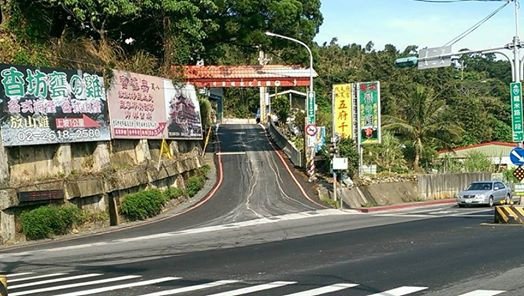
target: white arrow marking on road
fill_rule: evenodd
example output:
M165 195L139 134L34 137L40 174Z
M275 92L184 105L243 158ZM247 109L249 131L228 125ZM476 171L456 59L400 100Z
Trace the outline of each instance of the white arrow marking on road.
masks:
M277 281L266 284L263 284L245 288L241 288L236 290L228 291L220 293L209 295L206 296L235 296L247 294L261 291L280 287L292 284L294 284L297 282L283 281Z
M141 296L161 296L178 294L192 291L204 289L219 286L239 282L236 280L220 280L222 281L217 281L205 284L197 285L169 290L157 292L152 293L143 295Z
M512 150L511 154L515 156L519 161L519 162L523 162L524 164L524 158L518 154L515 150Z
M404 286L402 287L401 287L386 291L376 294L368 295L371 296L401 296L406 295L420 291L428 289L428 287L422 287L408 286Z
M353 287L358 286L358 284L344 283L337 283L339 284L335 284L323 287L291 294L285 295L286 296L313 296L325 294L342 290Z
M500 294L505 292L506 291L494 290L477 290L464 294L458 295L461 296L492 296Z

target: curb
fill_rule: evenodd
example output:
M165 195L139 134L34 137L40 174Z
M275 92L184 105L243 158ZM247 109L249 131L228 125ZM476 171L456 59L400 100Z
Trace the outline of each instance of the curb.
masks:
M367 213L383 211L399 209L413 208L437 205L453 204L456 203L456 199L447 199L443 200L434 200L422 202L418 202L398 204L393 205L381 206L366 208L356 208L354 209L363 213Z

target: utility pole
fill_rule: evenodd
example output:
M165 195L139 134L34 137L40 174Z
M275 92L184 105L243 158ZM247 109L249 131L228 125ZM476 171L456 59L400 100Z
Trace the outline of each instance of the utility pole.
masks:
M264 125L267 121L266 107L267 93L267 88L265 87L260 87L259 90L260 90L259 105L259 110L260 122ZM269 61L263 50L259 50L259 64L263 66L267 64Z

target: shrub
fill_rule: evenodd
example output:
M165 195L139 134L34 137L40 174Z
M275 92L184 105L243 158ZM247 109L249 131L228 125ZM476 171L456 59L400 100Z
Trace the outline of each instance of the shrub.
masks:
M176 199L184 195L184 190L180 188L175 187L171 187L167 189L164 192L165 197L170 200L172 199Z
M121 214L133 221L136 220L144 220L151 217L158 215L161 211L163 207L168 200L166 196L161 191L156 189L147 190L132 194L126 196L122 203L121 210Z
M53 235L65 234L70 230L73 225L81 223L82 217L82 213L80 209L72 205L60 207L54 206L43 206L21 214L22 231L28 239L33 240L47 238Z
M193 197L204 185L205 177L201 176L192 176L187 180L186 185L186 190L189 197Z

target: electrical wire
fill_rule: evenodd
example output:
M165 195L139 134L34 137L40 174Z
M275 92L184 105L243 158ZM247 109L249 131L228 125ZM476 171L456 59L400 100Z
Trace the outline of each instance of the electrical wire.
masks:
M506 3L501 6L487 16L485 18L478 22L473 26L457 36L445 44L444 46L449 46L454 44L466 37L466 36L470 34L477 29L483 24L485 23L505 7L512 1L510 0L506 0ZM494 1L492 0L481 0L484 1ZM464 1L471 1L469 0L461 0ZM426 0L429 1L431 0Z
M414 0L412 1L431 3L449 3L468 2L498 2L505 1L510 2L515 0Z

